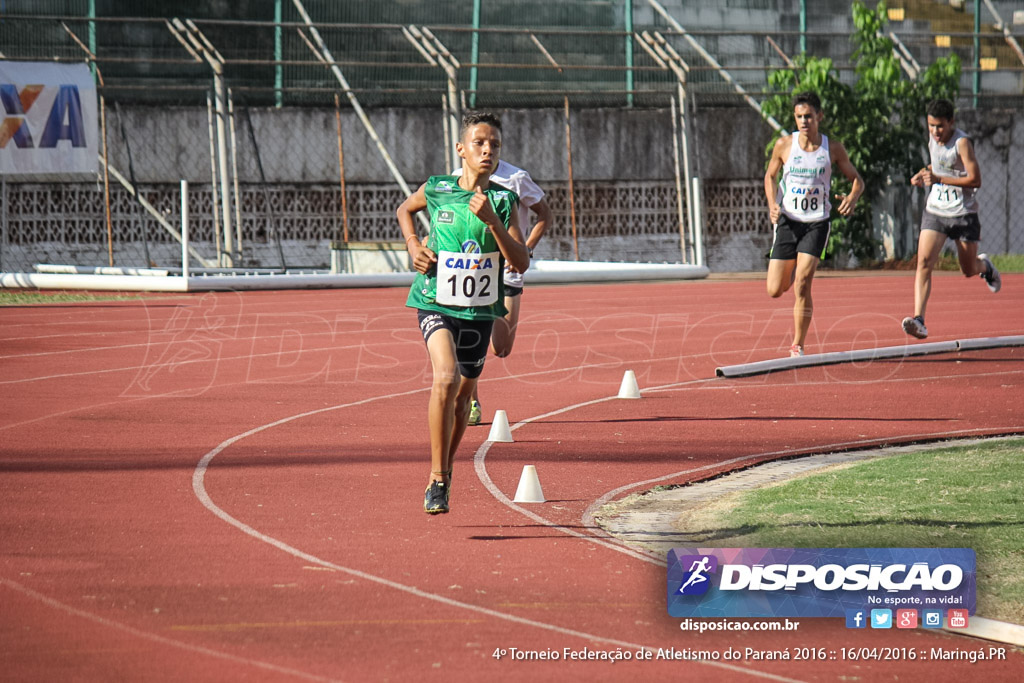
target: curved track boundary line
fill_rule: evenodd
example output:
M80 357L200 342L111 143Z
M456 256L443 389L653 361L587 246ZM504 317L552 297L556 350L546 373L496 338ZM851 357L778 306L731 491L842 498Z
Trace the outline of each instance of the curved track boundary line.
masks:
M486 456L494 442L489 440L483 443L474 454L474 468L479 480L497 501L520 514L542 525L559 531L567 535L591 542L644 561L660 564L649 555L615 540L608 540L607 535L595 535L583 533L549 520L515 503L496 486L486 468ZM618 399L617 395L585 401L521 420L510 427L511 432L533 422L582 408ZM713 382L715 378L691 380L662 385L641 390L641 394L645 392L653 392L685 387L691 385Z
M76 617L83 618L106 627L114 628L144 639L196 653L214 657L241 664L252 666L269 671L314 681L335 681L336 679L327 678L257 660L254 660L183 642L131 627L79 609L53 599L8 579L0 578L0 584L53 608Z
M396 590L453 607L460 608L502 620L559 633L565 635L627 648L653 650L657 648L571 629L502 612L470 603L466 603L400 583L366 572L334 563L301 550L261 532L232 516L214 503L205 488L205 476L213 459L224 450L235 443L255 434L308 416L345 408L422 392L430 389L426 388L372 397L350 403L327 407L284 418L254 428L223 441L201 458L193 472L193 492L202 504L218 518L246 534L299 559ZM797 680L723 663L705 660L695 660L693 662L761 678L788 683L803 683ZM596 399L594 403L610 399Z

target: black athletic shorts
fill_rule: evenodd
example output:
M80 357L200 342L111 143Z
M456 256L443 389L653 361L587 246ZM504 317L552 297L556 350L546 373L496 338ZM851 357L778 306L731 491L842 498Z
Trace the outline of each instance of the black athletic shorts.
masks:
M807 223L795 221L782 214L775 228L774 239L769 258L775 260L792 260L797 258L797 253L805 253L824 259L824 253L828 243L830 228L830 221L826 220Z
M461 376L468 378L478 378L482 372L491 337L493 320L466 320L449 316L437 312L416 309L419 324L425 343L433 333L441 329L446 329L452 334L456 345L456 356Z
M503 293L504 297L511 297L520 296L523 292L523 287L519 287L505 283L503 285Z
M969 213L961 216L949 217L939 216L925 211L922 217L921 230L931 230L943 233L950 239L965 242L980 242L980 223L977 213Z

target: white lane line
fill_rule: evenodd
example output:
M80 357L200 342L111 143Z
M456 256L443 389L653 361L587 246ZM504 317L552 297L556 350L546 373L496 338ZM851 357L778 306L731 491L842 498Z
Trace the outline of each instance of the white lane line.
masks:
M0 584L59 611L88 620L106 627L117 629L137 637L184 650L270 671L312 681L324 681L328 682L338 680L323 677L253 659L242 657L176 640L138 629L79 609L49 597L8 579L0 578Z
M187 388L174 391L131 398L124 401L112 401L79 407L5 425L0 425L0 431L64 415L105 406L159 398L170 398L194 395L195 388ZM490 378L481 378L480 383L486 383L525 379L554 374L559 374L606 367L614 365L625 366L624 362L615 360L604 363L568 366ZM157 362L140 366L134 366L127 368L91 371L80 373L72 373L65 376L73 376L125 370L136 370L158 366ZM210 385L205 391L247 384L262 384L257 380L238 382L231 382ZM308 380L308 372L291 376L274 376L275 383L291 379ZM669 360L676 360L679 356L634 361L636 365L663 362ZM190 363L215 362L218 358L190 360L174 364L170 363L158 364L162 367ZM254 353L246 356L238 356L219 359L226 361L257 357ZM398 365L405 365L411 363L422 363L424 368L430 367L424 360L404 361ZM27 382L33 380L25 379L18 382Z
M518 624L537 628L569 636L620 647L653 651L658 648L589 633L502 612L481 606L463 602L393 581L379 576L333 563L301 550L263 533L232 516L214 503L205 488L205 475L213 459L221 452L235 443L256 434L299 419L327 412L423 392L430 388L419 389L372 397L350 403L327 407L291 416L259 426L225 440L201 458L194 471L193 478L193 491L202 504L218 518L248 535L299 559L422 598ZM802 683L792 679L719 662L703 660L693 662L765 679L790 683Z
M658 563L649 556L620 542L612 542L590 534L581 532L549 520L524 507L517 504L500 490L488 473L486 465L486 456L494 441L484 441L473 455L474 469L480 481L492 496L500 503L522 515L542 525L580 539L599 545L644 561ZM579 403L522 420L511 426L509 430L514 431L530 423L585 407L615 400L617 396L609 396ZM695 384L714 380L693 380Z
M260 340L281 339L282 335L271 335L233 338L227 340L219 339L215 337L203 338L191 338L178 341L171 339L164 341L125 344L110 346L88 347L7 355L0 356L0 360L5 360L49 356L53 356L108 351L118 351L142 348L157 347L168 347L181 346L187 344L222 344L229 341L236 343L256 342ZM303 348L302 352L315 353L325 351L350 349L360 347L355 345L333 346ZM326 336L330 333L312 333L303 338L318 336ZM278 351L277 354L284 354L288 351ZM154 334L171 334L162 332Z
M168 338L160 341L141 342L104 346L83 347L5 355L0 355L0 360L73 354L73 353L142 348L190 343L242 343L281 338L282 333L256 336L232 336L218 330L227 329L235 331L245 328L259 329L262 324L289 332L294 331L303 334L303 339L315 337L328 336L332 339L350 335L359 337L362 341L367 335L376 334L384 336L390 341L395 332L409 332L410 340L418 340L417 334L406 326L380 329L365 329L365 326L376 321L369 317L357 321L364 324L364 328L338 331L337 325L352 322L356 315L331 318L324 317L319 320L288 320L288 316L311 317L316 313L286 313L257 315L252 322L242 322L210 331L201 327L191 327L154 329L149 328L117 332L93 332L18 338L0 339L0 344L13 341L33 341L46 338L62 338L79 339L84 336L107 335L123 336L127 334L144 334L150 337L163 337ZM303 332L302 327L316 327L313 331ZM275 325L279 321L289 324ZM199 336L187 336L191 333ZM309 351L323 350L315 348ZM202 336L204 332L210 336Z
M159 317L161 321L173 320L176 314L184 313L204 313L211 309L203 307L205 303L196 299L188 302L173 306L159 305L124 308L124 310L133 314L106 319L89 318L85 324L98 327L118 325L123 323L134 324L144 320L138 313L144 310L147 320L151 310L161 313L171 310L169 314ZM84 323L80 320L53 320L53 311L38 316L39 321L25 320L11 321L9 316L5 316L5 307L0 306L0 319L6 319L4 330L8 332L17 327L42 328L65 328ZM217 312L222 317L237 317L241 320L254 319L264 316L287 315L295 309L290 306L275 306L265 310L260 310L260 304L250 301L241 303L237 306L238 312ZM105 331L100 330L80 332L74 331L19 337L0 337L0 342L42 339L52 337L76 337L80 335L113 334L123 334L141 330L119 328ZM345 305L346 314L355 314L380 311L380 305L363 307L356 305ZM333 316L337 315L338 307L313 309L308 313L313 316L322 312ZM67 311L68 317L73 313L78 314L88 307L83 307L75 311ZM307 310L303 309L301 315L305 315Z
M623 492L691 474L758 459L825 451L829 449L850 449L877 444L886 438L915 439L939 439L946 435L950 436L983 432L990 432L992 428L973 429L883 437L815 446L804 449L787 449L747 455L624 485L605 493L588 506L581 517L582 527L596 530L591 534L583 533L547 519L513 502L495 485L486 469L486 456L493 442L485 441L474 454L474 468L480 481L497 501L536 522L571 536L586 540L651 563L665 565L665 560L658 554L636 549L609 535L597 526L594 515L597 510ZM715 378L672 383L643 389L640 394L690 390L696 385L719 384L723 386L702 388L725 388L726 379ZM509 428L513 431L535 421L616 399L616 395L579 403L519 421ZM967 377L1001 376L1024 373L1024 370L1011 372L977 373ZM800 386L826 385L832 382L802 382ZM928 379L958 379L966 376L959 374ZM903 381L921 381L916 378L887 379L886 382ZM1024 425L1004 428L1015 431L1023 430ZM728 388L742 386L738 382L728 383Z
M0 380L0 385L7 384L20 384L38 381L69 378L140 370L148 368L177 367L207 363L215 363L278 356L287 356L292 352L279 350L274 352L260 353L249 353L245 355L231 356L224 357L216 355L199 359L169 360L165 362L155 361L147 364L95 370L65 373L9 380ZM302 350L301 353L321 353L327 351L340 351L348 349L360 349L364 346L336 346ZM201 340L191 340L178 345L185 346L191 343L201 347L205 345L215 346L224 343L214 339L205 339ZM288 378L274 377L275 381ZM261 383L254 380L255 385ZM398 363L401 365L409 361Z
M993 428L970 429L907 435L893 435L855 441L820 445L807 448L765 452L736 458L623 485L606 493L594 501L584 512L581 518L582 525L591 528L598 528L594 516L597 510L621 494L636 488L653 486L662 482L698 472L717 468L723 465L735 464L752 459L827 452L831 449L851 450L860 447L876 446L885 440L895 438L911 440L920 439L941 439L945 435L950 436L983 432L991 432ZM767 384L756 384L719 378L718 386L708 389L733 389L739 386L752 389L769 388L798 384L803 387L831 385L835 382L799 382L795 379L791 382ZM1010 374L1024 374L1024 370L1003 372L964 374L928 377L927 380L955 379L992 376L1004 376ZM645 389L641 393L662 393L680 390L689 390L690 381ZM921 382L921 378L889 378L884 379L885 383L902 382ZM1015 432L1024 430L1024 425L999 428ZM601 529L602 536L613 539ZM663 559L659 562L665 564Z

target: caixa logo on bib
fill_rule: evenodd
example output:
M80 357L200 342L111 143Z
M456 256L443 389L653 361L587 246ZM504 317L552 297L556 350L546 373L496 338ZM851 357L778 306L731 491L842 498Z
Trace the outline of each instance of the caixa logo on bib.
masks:
M972 549L876 548L803 549L785 548L734 548L712 549L678 548L668 552L667 589L668 613L677 617L842 617L850 608L962 608L973 614L975 607L975 555Z

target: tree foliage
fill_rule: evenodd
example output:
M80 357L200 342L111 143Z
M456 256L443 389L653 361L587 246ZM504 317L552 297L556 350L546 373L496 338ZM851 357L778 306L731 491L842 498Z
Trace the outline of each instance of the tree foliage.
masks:
M922 121L927 103L936 98L956 99L960 77L960 59L954 54L938 59L913 80L906 75L893 51L893 41L884 35L887 22L885 3L880 1L873 11L858 0L853 4L855 81L852 86L842 82L832 60L804 54L794 58L795 68L773 71L769 76L769 88L774 93L763 106L763 110L780 122L793 122L792 96L797 92L813 91L822 99L824 117L822 132L843 142L853 164L864 179L866 190L852 217L833 217L829 251L847 250L861 259L873 257L876 247L871 224L871 199L885 190L888 182L905 185L927 157L927 137ZM832 194L847 194L850 183L838 172L832 179ZM768 157L780 133L772 140L767 149Z

